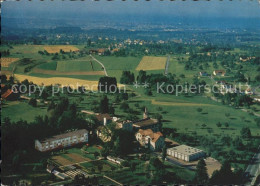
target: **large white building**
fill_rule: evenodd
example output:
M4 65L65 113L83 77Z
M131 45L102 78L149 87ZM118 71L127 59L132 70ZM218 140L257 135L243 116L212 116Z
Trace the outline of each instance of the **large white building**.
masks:
M206 156L205 152L199 149L184 145L181 145L176 147L170 148L167 149L167 155L172 156L178 159L180 159L186 161L193 161L199 159Z
M85 129L80 129L82 130L78 130L62 134L54 136L50 138L45 139L40 141L39 140L35 140L35 148L40 151L42 152L49 151L60 148L64 148L70 146L85 142L88 142L88 131Z

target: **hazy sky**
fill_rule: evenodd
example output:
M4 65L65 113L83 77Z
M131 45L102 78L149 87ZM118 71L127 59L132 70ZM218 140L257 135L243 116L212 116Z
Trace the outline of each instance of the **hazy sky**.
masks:
M136 15L150 15L154 16L161 15L175 16L196 17L229 17L260 18L260 5L258 0L248 1L250 0L235 0L231 1L225 0L221 1L217 0L206 1L202 0L194 2L190 0L183 1L179 0L173 1L166 0L162 1L156 0L147 1L141 0L137 1L129 0L123 1L119 0L109 1L104 0L96 1L87 0L83 1L72 1L64 0L66 1L57 0L51 1L47 0L43 1L35 0L30 1L26 0L18 1L6 1L2 3L2 17L25 17L29 16L42 17L56 16L81 17L92 14L97 15L103 14L114 15L120 15L124 14L129 16Z

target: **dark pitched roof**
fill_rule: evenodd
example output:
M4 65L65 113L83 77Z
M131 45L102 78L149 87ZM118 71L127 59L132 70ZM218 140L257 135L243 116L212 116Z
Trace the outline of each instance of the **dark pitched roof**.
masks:
M10 89L9 89L0 96L4 99L8 98L8 96L9 96L14 92Z
M133 122L133 125L141 127L143 127L156 124L158 123L158 120L157 119L147 118L148 119L144 119L137 121Z
M109 114L105 113L107 114L100 114L96 115L97 120L101 122L102 122L105 117L107 120L112 120L112 119Z

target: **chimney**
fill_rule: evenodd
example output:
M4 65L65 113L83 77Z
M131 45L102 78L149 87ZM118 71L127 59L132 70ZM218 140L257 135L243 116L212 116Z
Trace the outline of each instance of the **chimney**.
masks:
M104 117L104 123L103 121L105 127L107 124L107 118Z

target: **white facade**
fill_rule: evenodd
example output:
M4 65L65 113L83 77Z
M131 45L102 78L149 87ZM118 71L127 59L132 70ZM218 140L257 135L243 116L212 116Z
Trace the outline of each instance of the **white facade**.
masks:
M205 152L199 149L198 149L184 145L181 145L179 146L167 149L167 155L172 156L178 159L180 159L186 161L193 161L206 156Z
M162 149L165 144L164 139L164 138L161 133L153 133L152 130L148 129L150 130L138 130L140 131L136 133L136 139L140 144L140 145L145 147L148 148L148 144L150 143L150 150L154 150L153 151L157 150ZM147 132L148 131L150 132Z
M54 136L51 138L40 141L39 140L35 140L35 148L41 152L48 151L55 149L67 147L73 145L75 145L79 143L88 142L88 131L84 129L80 130L79 130L63 134Z

